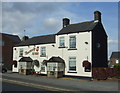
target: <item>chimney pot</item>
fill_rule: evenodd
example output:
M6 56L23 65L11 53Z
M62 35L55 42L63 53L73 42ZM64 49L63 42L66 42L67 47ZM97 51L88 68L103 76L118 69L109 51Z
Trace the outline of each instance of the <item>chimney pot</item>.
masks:
M94 18L95 22L97 19L100 23L101 21L101 12L97 11L95 11L94 14Z
M67 27L70 23L70 20L67 18L63 18L63 27Z
M28 36L24 36L22 39L22 41L25 41L29 39L29 37Z

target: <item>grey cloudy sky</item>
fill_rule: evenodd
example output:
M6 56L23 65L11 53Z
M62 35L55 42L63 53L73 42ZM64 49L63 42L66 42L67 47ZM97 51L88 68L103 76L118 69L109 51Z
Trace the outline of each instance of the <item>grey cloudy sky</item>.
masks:
M54 33L59 31L62 25L61 21L63 17L68 17L70 18L78 16L68 11L64 10L65 7L66 9L68 5L69 8L69 4L49 3L32 3L26 2L28 3L23 2L25 3L4 3L2 4L3 8L2 7L3 13L2 11L3 19L3 32L11 33L13 34L17 34L21 36L23 36L23 31L26 30L26 35L27 33L30 37L32 36L51 33Z
M3 2L1 8L2 6L2 32L6 33L19 35L21 38L24 34L24 30L26 30L25 34L29 36L30 37L48 34L53 34L58 32L62 27L62 19L66 17L70 19L72 24L75 23L77 23L85 21L93 20L93 14L95 10L98 10L102 12L102 18L103 24L108 35L109 54L110 55L112 51L117 51L118 49L118 11L117 2L109 3L101 3L93 2L95 3L89 2L84 3L80 2L45 2L47 3L39 2Z

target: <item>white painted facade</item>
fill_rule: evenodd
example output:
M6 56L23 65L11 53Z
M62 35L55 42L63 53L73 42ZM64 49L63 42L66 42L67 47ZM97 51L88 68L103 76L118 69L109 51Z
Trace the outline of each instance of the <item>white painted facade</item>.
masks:
M23 56L26 57L30 57L34 60L38 59L40 66L38 67L34 66L35 71L41 71L41 64L43 61L44 60L48 60L52 57L54 56L57 57L59 56L60 57L65 61L65 75L78 76L92 77L92 71L90 72L85 72L83 65L82 67L82 62L85 60L89 60L87 61L92 62L92 31L88 31L90 32L73 33L69 34L56 35L55 37L56 43L44 44L32 45L26 46L22 46L14 47L13 50L13 60L16 60L17 62L17 67L13 67L15 66L13 64L12 71L12 72L16 72L20 71L18 70L20 66L20 62L18 62L21 58L20 56L19 58L20 49L23 49ZM69 58L71 57L75 57L76 59L76 71L69 71ZM69 50L69 40L70 36L75 36L76 38L76 50ZM65 39L65 48L59 48L59 39L60 37L64 37ZM42 47L46 47L46 57L40 57L41 51L40 52L41 48ZM37 52L36 50L37 46L38 48L39 46L38 55L33 55L33 52ZM27 52L33 49L34 47L35 49L35 51L31 51L30 53L26 54L25 55L26 50ZM47 74L47 68L45 65L45 72L40 72L43 74ZM87 44L85 43L86 41L87 43Z

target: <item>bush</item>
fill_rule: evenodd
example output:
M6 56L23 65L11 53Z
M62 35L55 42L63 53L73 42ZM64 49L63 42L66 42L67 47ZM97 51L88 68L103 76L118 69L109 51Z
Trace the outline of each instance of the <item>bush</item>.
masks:
M38 68L39 66L39 61L38 60L34 60L33 63L33 65L37 66Z
M116 64L115 63L114 68L120 68L120 64Z

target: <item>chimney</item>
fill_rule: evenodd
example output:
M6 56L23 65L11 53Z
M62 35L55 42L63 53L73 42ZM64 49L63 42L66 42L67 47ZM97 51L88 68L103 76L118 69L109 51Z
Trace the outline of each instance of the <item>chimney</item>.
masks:
M64 18L63 21L63 28L68 26L70 22L71 21L67 18Z
M94 21L98 20L96 21L101 22L101 12L97 11L95 11L94 14Z
M29 37L28 36L24 36L22 39L22 41L25 41L29 39Z

